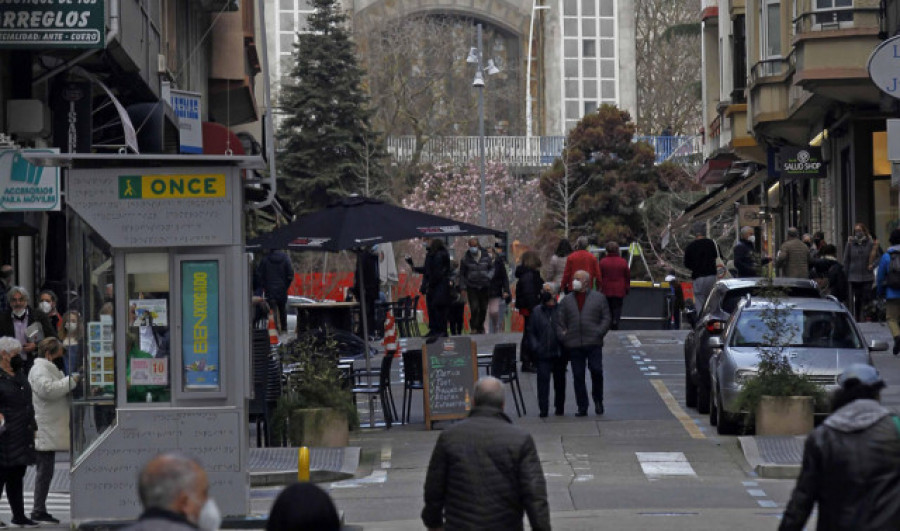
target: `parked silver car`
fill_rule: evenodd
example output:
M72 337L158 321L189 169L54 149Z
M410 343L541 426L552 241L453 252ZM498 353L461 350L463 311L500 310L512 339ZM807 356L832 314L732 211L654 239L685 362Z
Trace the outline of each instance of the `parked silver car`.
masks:
M780 318L783 352L796 372L804 373L830 393L838 388L837 377L848 366L855 363L872 364L870 351L885 351L889 346L883 341L871 341L867 346L849 311L835 299L789 298L777 303L785 312ZM769 299L748 297L740 302L728 322L723 335L710 337L708 341L711 349L710 368L712 383L710 402L710 423L716 426L719 434L734 434L740 428L746 417L746 412L738 411L734 405L743 383L756 376L760 349L770 346L771 334L763 320L763 312L772 309L775 302Z

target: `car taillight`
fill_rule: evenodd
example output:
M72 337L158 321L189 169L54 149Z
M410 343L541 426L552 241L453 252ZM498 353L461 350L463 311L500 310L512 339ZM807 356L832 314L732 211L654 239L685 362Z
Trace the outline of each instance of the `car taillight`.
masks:
M706 324L706 328L709 333L717 335L721 333L725 328L725 321L717 321L713 320L715 321L710 321Z

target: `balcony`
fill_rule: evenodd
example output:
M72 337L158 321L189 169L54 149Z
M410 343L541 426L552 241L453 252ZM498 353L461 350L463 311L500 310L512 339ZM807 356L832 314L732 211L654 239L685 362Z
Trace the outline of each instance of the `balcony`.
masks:
M817 10L800 14L793 22L795 33L794 39L795 69L793 82L805 90L834 100L850 104L876 104L879 100L878 90L869 80L866 66L870 53L880 41L878 35L880 28L879 7L858 7L847 9Z

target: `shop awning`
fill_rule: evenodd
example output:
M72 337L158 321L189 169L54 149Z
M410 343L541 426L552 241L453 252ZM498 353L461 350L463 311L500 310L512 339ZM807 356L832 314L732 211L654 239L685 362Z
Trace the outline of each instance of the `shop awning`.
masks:
M765 180L767 176L767 170L752 164L741 173L734 176L724 184L685 209L684 213L672 223L670 231L689 226L695 222L704 221L734 207L734 204L754 188L760 186Z

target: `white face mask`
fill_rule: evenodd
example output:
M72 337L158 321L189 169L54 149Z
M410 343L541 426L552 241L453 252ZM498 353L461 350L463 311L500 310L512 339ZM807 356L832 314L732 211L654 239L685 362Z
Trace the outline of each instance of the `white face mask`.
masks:
M26 308L21 308L23 309L13 310L13 314L17 317L21 317L20 318L25 315L26 311Z
M65 326L67 331L72 332L76 331L78 328L78 324L74 322L67 322Z
M582 291L583 285L583 283L579 280L577 279L572 281L572 286L573 290L578 292Z
M51 303L46 301L43 301L39 303L39 309L45 313L49 313L51 310Z
M755 235L751 235L748 237L748 241L751 243L755 243Z
M197 527L202 531L214 531L218 530L222 522L221 514L216 503L212 498L208 498L202 508L197 521Z
M478 247L469 247L469 252L473 254L477 253L478 251Z

